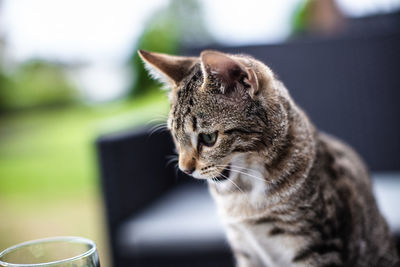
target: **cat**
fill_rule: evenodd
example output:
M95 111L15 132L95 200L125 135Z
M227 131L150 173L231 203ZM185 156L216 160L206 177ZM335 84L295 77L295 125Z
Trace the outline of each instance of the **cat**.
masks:
M368 171L361 159L350 147L332 136L318 131L307 116L293 101L284 85L269 68L261 62L247 55L234 55L208 50L202 52L199 57L182 57L140 50L139 54L153 77L160 80L169 87L170 114L167 123L179 154L179 168L184 172L198 179L206 179L225 227L227 237L235 257L237 266L394 266L399 264L397 252L387 224L378 209L373 195Z

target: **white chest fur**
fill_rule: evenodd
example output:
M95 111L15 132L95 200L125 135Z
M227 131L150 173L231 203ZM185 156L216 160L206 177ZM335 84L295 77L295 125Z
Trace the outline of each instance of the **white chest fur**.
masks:
M242 157L237 157L231 161L231 172L229 178L232 181L225 181L221 183L211 185L210 190L217 204L218 211L225 226L229 241L234 250L241 251L250 256L250 259L238 259L238 266L293 266L292 260L296 252L300 249L303 240L299 240L293 236L281 235L269 235L269 233L274 226L266 223L262 224L252 224L246 223L253 218L258 218L266 215L268 208L274 202L267 197L268 187L265 178L269 174L266 173L262 159L254 158L250 159ZM240 260L245 261L250 260L250 263L241 263ZM240 189L241 185L246 188Z
M263 212L269 203L269 199L266 198L266 194L268 187L265 178L268 174L265 169L263 159L259 157L250 157L241 156L237 156L231 160L229 179L222 182L217 182L217 183L210 181L210 191L216 201L218 210L222 217L231 221L241 221L248 218L250 216L256 216L258 212Z
M283 235L269 236L268 233L271 229L270 225L251 226L240 223L232 224L226 226L227 235L230 243L234 251L240 251L246 253L247 257L244 261L251 262L251 264L241 264L245 266L266 266L271 267L275 266L279 267L292 266L302 266L303 263L294 264L292 260L301 247L302 241L292 237ZM239 262L244 260L237 259L239 260Z

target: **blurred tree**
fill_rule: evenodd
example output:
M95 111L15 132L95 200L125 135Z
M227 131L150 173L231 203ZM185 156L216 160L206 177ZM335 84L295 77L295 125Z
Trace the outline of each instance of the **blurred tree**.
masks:
M19 65L10 75L0 74L0 110L10 110L30 108L45 106L50 106L71 103L77 98L77 92L65 73L65 67L59 64L38 60L33 60Z
M292 35L307 34L332 35L336 34L344 28L346 20L335 0L305 0L300 2L297 8L294 13L292 20Z
M148 77L148 73L144 68L143 64L138 55L136 50L141 49L165 53L174 54L178 53L180 48L185 45L200 45L210 42L211 39L204 25L202 8L197 0L170 0L169 4L165 7L159 10L152 15L138 41L136 44L129 63L132 69L134 77L134 81L130 89L129 96L136 96L142 94L152 88L157 88L157 84Z

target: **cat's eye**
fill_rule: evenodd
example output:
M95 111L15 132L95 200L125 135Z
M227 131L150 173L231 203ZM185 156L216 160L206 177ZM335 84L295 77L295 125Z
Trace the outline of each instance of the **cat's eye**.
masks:
M218 132L214 132L214 133L207 134L201 133L199 135L199 143L204 145L210 147L214 145L216 141L218 136Z

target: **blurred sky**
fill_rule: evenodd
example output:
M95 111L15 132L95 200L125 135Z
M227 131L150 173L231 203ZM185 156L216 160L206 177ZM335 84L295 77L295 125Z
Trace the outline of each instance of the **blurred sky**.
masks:
M167 0L126 1L122 0L107 1L95 0L2 0L0 4L0 31L6 43L6 58L12 62L20 62L32 58L40 58L82 65L78 74L74 76L82 88L86 98L96 101L106 100L122 94L130 78L124 70L123 65L131 54L136 39L142 31L146 21L154 10L167 4ZM287 0L283 1L269 0L248 0L244 1L234 0L202 0L206 24L210 33L218 42L230 45L279 42L285 39L290 31L291 15L302 0ZM400 0L338 0L337 3L344 13L350 16L360 16L376 13L386 12L400 6Z

